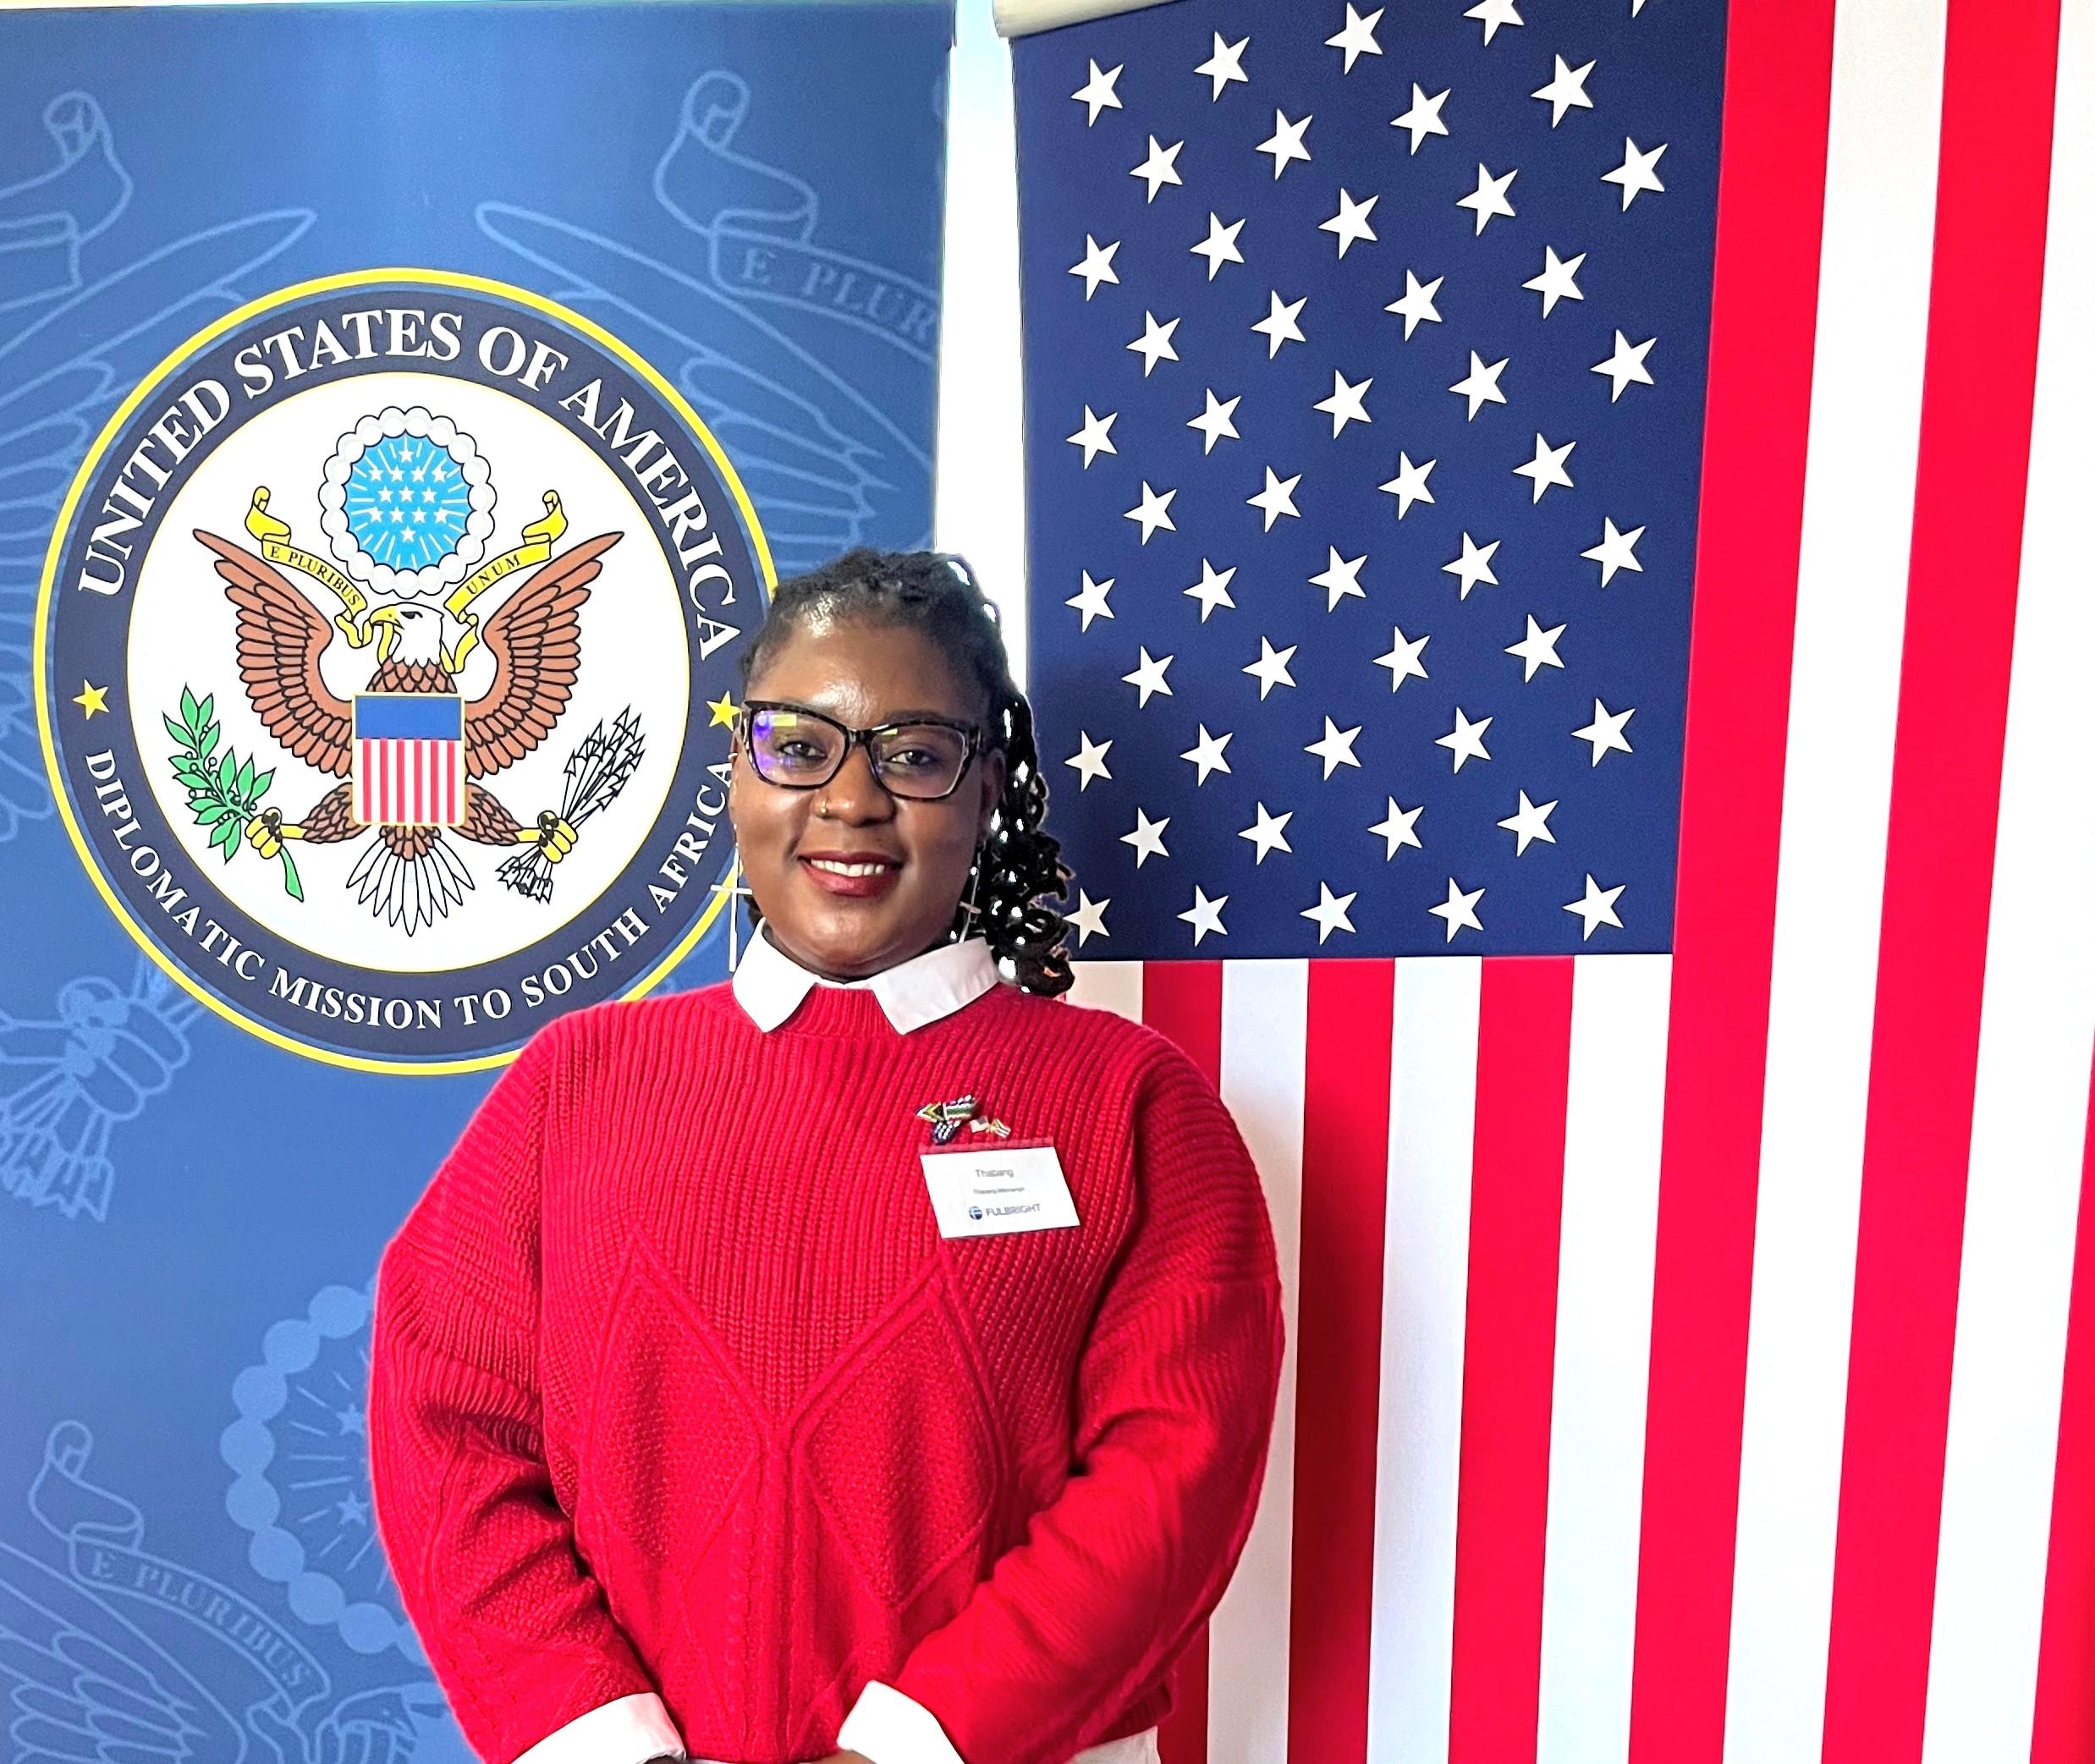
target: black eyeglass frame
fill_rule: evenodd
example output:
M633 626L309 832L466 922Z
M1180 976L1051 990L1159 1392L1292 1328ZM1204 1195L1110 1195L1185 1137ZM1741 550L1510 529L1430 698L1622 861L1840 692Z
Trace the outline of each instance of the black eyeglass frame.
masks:
M960 789L976 755L982 750L983 731L974 723L933 716L912 717L866 728L854 728L811 707L795 701L751 698L738 707L734 731L756 776L774 788L798 790L817 789L833 781L846 762L854 746L864 742L875 780L899 800L938 801L946 800ZM831 771L820 779L802 783L785 783L766 775L756 761L749 739L751 715L757 711L785 711L809 717L841 733L845 741ZM893 790L887 783L872 744L873 736L923 725L943 728L960 733L965 739L963 758L952 784L945 791L929 796Z

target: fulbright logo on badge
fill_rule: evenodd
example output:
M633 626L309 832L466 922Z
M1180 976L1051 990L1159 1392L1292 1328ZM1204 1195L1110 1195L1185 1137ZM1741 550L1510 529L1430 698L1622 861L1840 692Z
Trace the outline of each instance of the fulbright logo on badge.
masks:
M438 272L380 272L308 283L253 303L201 332L129 397L87 457L53 536L39 607L37 699L47 762L77 850L116 915L164 968L221 1014L279 1045L339 1063L387 1071L456 1071L500 1063L558 1010L645 990L694 944L729 898L725 809L734 664L773 585L772 563L747 497L720 448L672 386L593 322L522 289Z

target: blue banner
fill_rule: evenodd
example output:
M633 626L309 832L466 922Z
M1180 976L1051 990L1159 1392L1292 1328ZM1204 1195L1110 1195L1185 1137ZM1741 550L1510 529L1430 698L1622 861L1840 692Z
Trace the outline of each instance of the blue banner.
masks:
M437 1764L468 1756L399 1603L372 1525L362 1411L376 1256L500 1065L550 1016L587 1003L724 975L736 884L723 789L736 665L776 579L855 544L928 541L949 3L909 4L189 7L9 13L0 72L0 1760L124 1755L215 1764Z

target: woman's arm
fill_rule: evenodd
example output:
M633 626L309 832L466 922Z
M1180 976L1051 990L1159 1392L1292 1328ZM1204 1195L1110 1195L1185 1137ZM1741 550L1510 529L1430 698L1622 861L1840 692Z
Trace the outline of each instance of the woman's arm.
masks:
M1270 1223L1255 1168L1231 1118L1197 1069L1175 1047L1162 1048L1138 1080L1133 1129L1138 1218L1093 1322L1078 1371L1075 1475L954 1619L919 1642L890 1684L870 1684L840 1732L839 1745L883 1764L1057 1764L1095 1742L1130 1703L1158 1684L1219 1598L1248 1534L1263 1475L1284 1344L1280 1294Z
M374 1510L403 1602L469 1743L490 1764L630 1764L684 1749L654 1687L575 1549L569 1518L555 1497L542 1449L536 1361L541 1160L562 1039L558 1022L533 1037L489 1093L382 1257L377 1292L368 1411Z

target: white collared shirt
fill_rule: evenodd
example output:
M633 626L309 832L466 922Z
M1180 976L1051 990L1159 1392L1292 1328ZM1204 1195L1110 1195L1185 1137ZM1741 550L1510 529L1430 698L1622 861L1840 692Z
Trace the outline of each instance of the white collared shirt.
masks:
M984 937L972 936L932 948L860 981L834 981L806 969L780 950L761 925L750 940L731 981L736 1000L760 1029L768 1033L788 1020L816 985L872 990L892 1025L901 1034L933 1022L965 1007L1000 983L996 961Z
M737 1002L759 1029L768 1033L788 1021L816 986L870 989L895 1030L905 1034L957 1012L999 984L1000 975L986 939L977 935L939 946L859 981L837 982L801 966L777 947L759 925L734 971L731 985ZM659 1695L649 1691L618 1698L576 1718L529 1749L514 1764L647 1764L657 1758L685 1759L681 1739ZM914 1700L877 1679L866 1684L839 1734L839 1749L856 1751L877 1764L964 1764L933 1715ZM1157 1764L1157 1731L1154 1728L1079 1753L1070 1764Z

